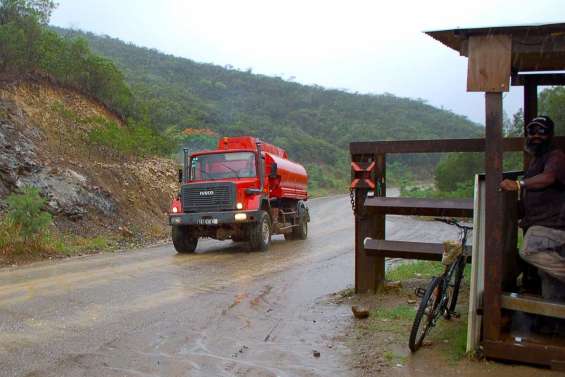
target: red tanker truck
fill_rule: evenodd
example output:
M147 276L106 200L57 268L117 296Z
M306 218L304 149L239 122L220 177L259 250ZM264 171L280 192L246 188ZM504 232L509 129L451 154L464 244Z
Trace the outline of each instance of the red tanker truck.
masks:
M180 253L192 253L196 248L199 237L208 237L220 240L230 239L236 242L248 241L252 249L264 251L268 249L273 234L283 234L286 239L306 239L308 231L309 210L306 204L308 176L303 166L289 160L286 151L270 144L264 143L253 137L225 137L220 139L216 150L202 151L189 155L185 148L183 169L179 171L180 192L173 201L169 216L169 222L172 227L172 238L175 249Z

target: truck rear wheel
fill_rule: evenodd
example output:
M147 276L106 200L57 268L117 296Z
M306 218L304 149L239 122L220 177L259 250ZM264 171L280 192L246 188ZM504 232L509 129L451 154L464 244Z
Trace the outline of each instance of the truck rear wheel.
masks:
M189 231L188 226L172 226L172 239L175 250L179 253L193 253L197 247L198 239L199 238L191 236Z
M301 240L305 240L307 239L308 231L308 223L305 217L306 216L301 216L299 220L299 222L298 226L294 227L292 230L292 238L295 239Z
M271 224L269 216L266 212L262 211L258 217L258 222L252 225L250 232L250 237L249 242L251 249L256 250L263 251L267 250L271 242Z

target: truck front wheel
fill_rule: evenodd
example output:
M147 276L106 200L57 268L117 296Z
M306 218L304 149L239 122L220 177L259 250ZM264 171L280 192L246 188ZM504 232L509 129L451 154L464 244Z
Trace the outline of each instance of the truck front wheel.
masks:
M179 253L193 253L197 247L198 239L199 238L191 236L191 235L187 226L172 226L172 239L175 250Z
M250 237L249 241L251 249L256 250L263 251L267 250L271 242L271 224L269 216L266 212L262 211L258 217L258 222L252 225L250 232Z

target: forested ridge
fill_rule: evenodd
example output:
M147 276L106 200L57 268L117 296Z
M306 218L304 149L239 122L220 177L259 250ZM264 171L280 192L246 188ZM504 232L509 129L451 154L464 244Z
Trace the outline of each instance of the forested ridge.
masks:
M142 106L152 125L163 132L190 130L211 130L218 135L254 135L287 149L293 159L306 163L315 181L328 188L343 187L349 171L347 149L350 142L354 140L427 139L447 138L479 137L483 129L462 116L430 106L422 101L396 97L390 94L376 95L357 94L315 86L308 86L233 68L201 63L161 53L155 50L136 46L111 37L77 31L55 28L58 33L68 39L85 38L93 51L113 61L123 74L133 93ZM206 145L206 138L198 132L191 132L192 137L198 136ZM213 135L208 134L208 140L213 139Z
M156 50L135 46L110 37L46 26L56 4L50 0L0 0L0 76L22 77L26 75L45 74L62 84L79 90L99 100L126 120L125 127L103 121L87 135L92 143L116 149L123 153L146 155L155 154L171 156L183 145L195 149L213 146L217 137L250 134L287 149L291 158L305 164L310 174L312 185L319 192L345 190L349 176L348 145L353 140L430 139L482 136L482 128L464 117L429 105L422 101L396 97L390 94L368 95L304 85L233 68L201 63L164 54ZM402 168L409 167L415 171L431 171L436 159L404 157Z

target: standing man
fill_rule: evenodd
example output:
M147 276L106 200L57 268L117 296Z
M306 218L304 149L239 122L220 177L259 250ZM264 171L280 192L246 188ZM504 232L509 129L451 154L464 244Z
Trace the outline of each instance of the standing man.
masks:
M500 188L506 191L519 191L523 202L524 214L520 224L525 233L523 247L520 251L521 258L528 263L538 268L542 283L542 294L544 298L561 300L565 298L565 153L553 146L554 124L548 116L538 116L525 126L525 150L533 157L523 179L515 181L505 179L500 184Z

